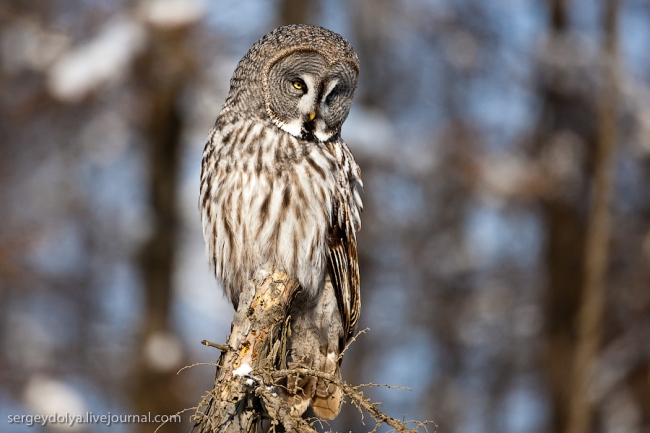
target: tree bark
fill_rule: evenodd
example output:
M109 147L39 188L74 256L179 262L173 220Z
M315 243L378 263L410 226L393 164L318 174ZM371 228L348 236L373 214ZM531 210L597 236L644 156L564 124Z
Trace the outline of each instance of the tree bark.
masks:
M219 359L213 390L205 397L195 415L195 429L198 433L217 432L253 432L266 430L273 424L278 424L286 431L315 432L304 419L292 414L289 404L274 392L274 378L271 373L280 369L286 369L286 339L289 332L289 308L298 283L284 272L276 271L270 275L258 281L248 283L240 295L238 308L233 319L231 333Z

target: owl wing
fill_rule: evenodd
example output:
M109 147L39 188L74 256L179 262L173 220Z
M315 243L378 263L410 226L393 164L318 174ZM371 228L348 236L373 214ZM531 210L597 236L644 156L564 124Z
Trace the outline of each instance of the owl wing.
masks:
M359 168L345 143L338 141L329 145L330 151L335 158L338 166L337 176L337 191L333 203L331 225L328 232L327 255L328 274L340 316L340 325L343 332L336 348L336 339L328 344L326 357L321 356L321 370L335 375L340 378L341 354L346 343L352 338L360 311L360 282L358 264L356 233L360 226L360 214L362 205L358 189L362 186ZM314 394L311 400L311 406L317 416L326 419L333 419L339 412L343 397L341 389L331 383L318 378L315 384Z
M356 241L355 236L348 237L344 231L338 226L334 226L330 234L330 238L328 248L328 269L330 276L336 295L338 308L341 315L344 332L345 343L351 338L358 320L360 309L360 287Z
M327 258L329 275L337 298L337 302L344 329L344 344L352 337L360 312L360 282L356 234L360 227L360 214L362 207L359 191L362 185L360 174L360 170L346 144L341 140L335 145L330 147L331 152L337 160L340 169L338 179L338 200L334 202L332 225L329 232Z

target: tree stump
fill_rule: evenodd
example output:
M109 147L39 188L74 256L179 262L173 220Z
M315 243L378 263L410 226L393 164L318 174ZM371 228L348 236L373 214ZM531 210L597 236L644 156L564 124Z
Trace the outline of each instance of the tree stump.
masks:
M272 373L279 369L286 369L286 339L289 332L289 308L299 284L284 272L276 270L269 276L254 282L249 282L241 294L226 346L219 346L222 352L217 365L217 372L213 389L204 399L195 414L195 431L199 433L230 432L251 432L264 431L280 423L284 431L315 432L300 416L292 415L289 404L276 393Z

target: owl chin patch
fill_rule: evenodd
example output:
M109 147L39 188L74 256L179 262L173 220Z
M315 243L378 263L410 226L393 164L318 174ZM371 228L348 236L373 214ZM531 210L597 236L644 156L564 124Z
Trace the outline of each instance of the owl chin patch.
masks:
M317 129L313 132L315 136L319 141L326 142L332 137L333 133L329 133L325 132L322 130Z
M287 132L297 138L302 138L302 125L299 119L296 119L288 123L274 120L274 124L284 131Z

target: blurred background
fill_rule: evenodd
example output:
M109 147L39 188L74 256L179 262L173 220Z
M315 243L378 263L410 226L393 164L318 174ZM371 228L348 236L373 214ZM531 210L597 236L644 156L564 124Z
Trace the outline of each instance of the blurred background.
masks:
M207 268L197 206L200 160L205 138L223 103L235 65L257 39L281 24L304 22L325 26L347 37L359 53L362 69L356 101L342 134L361 165L366 190L360 245L363 307L359 329L370 328L350 349L343 365L343 378L352 383L385 383L410 387L413 391L373 388L367 391L391 416L434 420L440 432L569 432L572 407L593 408L586 432L650 432L650 3L644 0L496 0L331 0L325 1L199 0L14 0L0 4L0 431L42 432L53 429L8 423L9 414L172 414L195 405L212 386L214 366L200 365L176 374L183 365L217 360L218 352L199 343L203 339L224 343L233 313ZM348 405L332 426L340 431L369 432L374 424ZM158 424L80 425L70 431L152 432ZM188 432L190 411L183 415L184 423L164 426L160 432Z

